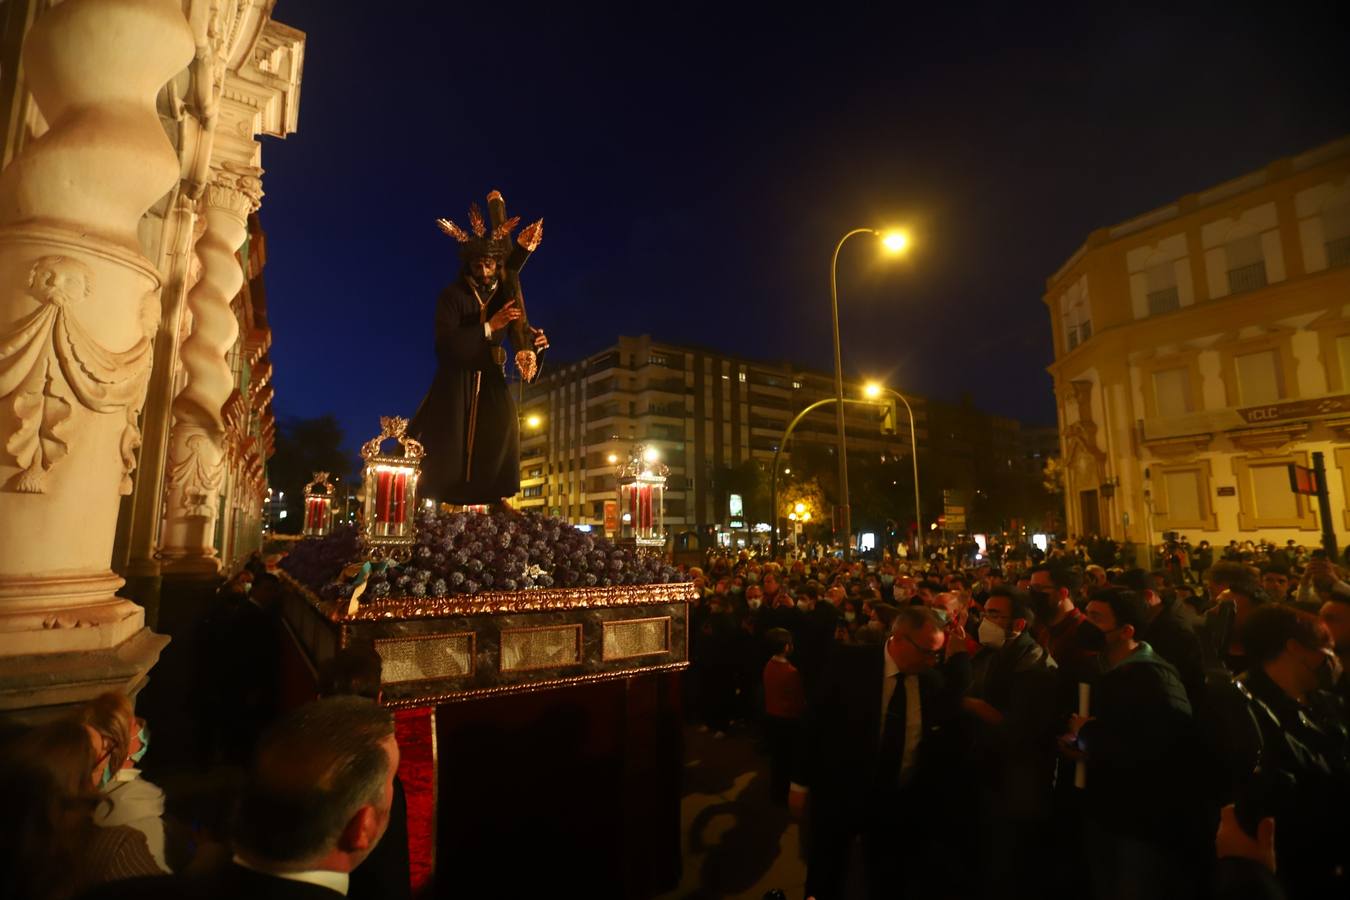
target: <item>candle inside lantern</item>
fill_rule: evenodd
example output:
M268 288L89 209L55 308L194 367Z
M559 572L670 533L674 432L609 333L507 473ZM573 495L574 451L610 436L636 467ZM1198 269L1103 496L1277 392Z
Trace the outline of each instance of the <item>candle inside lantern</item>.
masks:
M395 526L402 526L405 522L407 507L407 472L403 470L398 470L394 477L393 497L393 522Z
M377 483L375 512L377 521L386 527L382 528L382 533L388 534L387 526L390 520L392 473L387 469L381 468L376 471Z

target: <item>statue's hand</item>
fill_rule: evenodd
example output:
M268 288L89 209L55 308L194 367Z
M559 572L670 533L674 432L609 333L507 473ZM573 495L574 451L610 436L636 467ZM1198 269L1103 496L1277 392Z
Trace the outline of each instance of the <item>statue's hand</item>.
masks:
M531 326L530 330L533 337L533 348L536 353L548 349L549 343L547 338L543 330Z
M534 352L529 350L524 350L516 353L515 358L516 365L524 381L528 382L533 380L538 370L537 358Z

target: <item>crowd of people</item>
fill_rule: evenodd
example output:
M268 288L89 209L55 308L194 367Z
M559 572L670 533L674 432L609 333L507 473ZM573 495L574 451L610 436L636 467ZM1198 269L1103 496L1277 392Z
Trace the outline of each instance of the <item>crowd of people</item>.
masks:
M769 758L771 800L804 821L808 897L845 897L1298 900L1349 895L1350 733L1347 729L1350 582L1324 553L1295 546L1235 545L1214 556L1175 539L1160 547L1157 569L1137 568L1101 540L1051 546L1042 556L987 558L966 548L857 562L828 552L786 557L715 553L689 572L697 593L690 619L690 713L715 737L737 727L757 729ZM319 671L319 699L288 712L278 710L279 584L260 562L225 584L194 645L195 756L206 763L242 767L228 830L212 831L171 815L172 797L141 774L152 732L123 693L108 692L43 725L0 731L0 783L13 805L0 824L0 896L38 900L180 897L408 898L410 892L406 810L391 715L380 705L381 659L371 646L346 648Z
M771 799L803 819L810 897L1039 898L1291 900L1350 895L1350 738L1347 733L1350 584L1321 550L1236 542L1218 554L1169 535L1154 570L1132 566L1119 547L1099 539L1053 545L1040 554L979 555L967 546L851 562L824 551L788 556L714 552L692 573L698 590L690 628L694 718L717 738L734 726L758 728L769 763Z

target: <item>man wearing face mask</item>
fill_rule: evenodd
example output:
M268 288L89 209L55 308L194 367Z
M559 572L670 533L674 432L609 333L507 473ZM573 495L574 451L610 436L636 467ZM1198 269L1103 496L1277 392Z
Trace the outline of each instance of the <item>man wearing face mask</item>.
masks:
M1246 716L1235 718L1228 747L1247 756L1230 763L1230 771L1253 773L1235 787L1240 816L1244 796L1253 797L1248 785L1262 780L1279 788L1255 794L1253 816L1276 818L1275 848L1278 877L1291 900L1350 895L1350 844L1345 839L1345 814L1350 805L1350 748L1345 709L1332 690L1340 672L1326 625L1285 605L1268 604L1252 611L1243 626L1242 638L1250 668L1236 682L1246 701Z
M1091 689L1089 716L1071 715L1067 734L1062 739L1065 755L1086 760L1085 842L1094 898L1194 898L1203 874L1201 864L1211 852L1214 828L1198 790L1200 754L1190 703L1177 671L1136 636L1148 625L1147 606L1135 592L1120 588L1106 588L1093 592L1076 638L1084 648L1098 652L1105 669Z
M979 805L979 819L987 830L981 845L988 849L980 855L981 879L992 898L1037 898L1045 896L1046 885L1040 871L1045 862L1038 850L1051 843L1052 788L1056 765L1054 738L1063 719L1058 715L1057 680L1053 660L1027 632L1035 619L1025 595L1007 587L995 586L988 595L978 633L980 649L972 660L972 687L962 706L977 719L974 768Z

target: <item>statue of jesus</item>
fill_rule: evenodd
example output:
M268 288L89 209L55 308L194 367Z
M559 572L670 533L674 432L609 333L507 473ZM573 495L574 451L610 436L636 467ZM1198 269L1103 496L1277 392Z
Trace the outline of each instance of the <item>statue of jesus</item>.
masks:
M504 375L507 356L503 344L509 336L521 381L530 382L539 376L540 356L549 345L543 330L528 325L518 278L520 267L541 241L542 219L522 231L513 247L511 236L519 218L507 219L501 195L494 191L488 199L491 222L486 222L476 203L470 209L470 233L446 219L437 220L441 228L460 243L461 268L458 279L443 290L437 303L435 321L436 376L407 431L426 447L419 495L445 503L469 505L500 504L519 491L519 453L518 414Z

